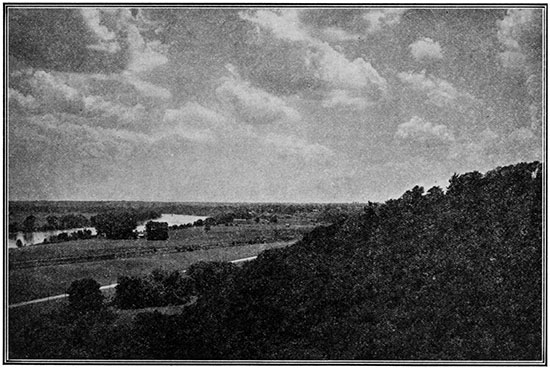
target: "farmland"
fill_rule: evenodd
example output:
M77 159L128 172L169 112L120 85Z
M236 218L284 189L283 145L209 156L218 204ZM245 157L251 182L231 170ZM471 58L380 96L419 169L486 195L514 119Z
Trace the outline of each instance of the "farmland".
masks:
M115 283L119 275L136 275L150 272L155 269L180 270L199 260L231 260L256 255L263 250L287 245L301 238L302 234L312 229L313 225L295 223L291 225L263 224L252 223L236 226L214 226L207 232L201 226L172 230L167 241L148 241L144 239L135 239L113 240L98 238L11 249L9 255L9 300L10 304L56 294L64 293L73 280L85 277L96 279L100 284Z

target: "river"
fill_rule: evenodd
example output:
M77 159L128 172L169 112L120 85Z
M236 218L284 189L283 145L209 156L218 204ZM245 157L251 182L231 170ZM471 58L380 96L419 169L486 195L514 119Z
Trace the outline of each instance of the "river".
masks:
M60 230L46 231L39 231L26 233L22 232L18 232L14 234L9 234L8 248L17 248L17 241L20 240L23 246L34 245L44 243L44 241L52 236L56 236L62 233L66 233L70 234L78 232L80 230L90 230L93 236L97 234L96 228L90 227L85 227L83 228L76 228ZM208 216L180 215L182 214L161 214L161 217L151 221L160 222L164 222L168 223L168 226L179 225L193 223L200 219L204 220ZM145 223L144 223L137 226L136 230L139 232L145 231Z
M150 221L160 222L164 222L168 223L168 226L178 225L182 225L191 223L191 224L200 219L205 220L207 216L183 215L179 214L161 214L160 218L149 220L142 224L141 224L135 229L139 232L145 232L145 223Z
M91 227L83 227L81 228L76 228L60 230L45 231L27 232L29 233L22 232L18 232L14 234L9 234L8 248L17 248L17 241L20 240L22 245L25 246L39 244L44 243L45 240L53 236L56 236L62 233L72 234L77 232L80 230L90 230L92 235L96 235L97 233L95 228Z

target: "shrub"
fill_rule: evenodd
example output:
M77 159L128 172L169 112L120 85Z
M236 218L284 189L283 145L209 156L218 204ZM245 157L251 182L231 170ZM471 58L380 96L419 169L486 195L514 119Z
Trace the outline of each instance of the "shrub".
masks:
M137 225L137 219L135 213L124 211L116 211L110 212L101 213L91 219L93 225L99 234L105 234L106 237L110 239L126 239L135 237L134 230Z
M100 310L103 306L103 296L100 290L100 286L98 282L92 279L87 278L85 279L77 280L72 282L67 292L69 295L69 304L71 308L76 311L95 311Z
M164 222L157 222L149 221L146 225L147 240L167 240L169 236L168 235L168 223Z

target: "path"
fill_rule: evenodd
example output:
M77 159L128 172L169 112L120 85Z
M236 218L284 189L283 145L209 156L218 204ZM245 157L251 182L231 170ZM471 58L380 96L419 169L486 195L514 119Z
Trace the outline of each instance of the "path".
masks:
M61 294L59 295L53 296L37 299L32 300L9 305L9 308L14 308L34 304L46 302L59 299L67 298L70 295L66 294ZM232 263L237 263L246 262L257 258L257 256L250 257L229 261ZM115 283L114 284L106 285L100 287L100 290L103 290L115 288L119 284ZM186 273L186 270L181 271Z

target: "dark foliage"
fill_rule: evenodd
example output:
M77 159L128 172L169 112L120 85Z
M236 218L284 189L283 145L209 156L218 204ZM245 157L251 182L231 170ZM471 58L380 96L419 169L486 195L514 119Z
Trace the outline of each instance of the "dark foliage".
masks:
M103 296L101 292L99 283L92 279L80 279L72 282L67 292L69 295L69 305L71 309L78 312L89 311L95 311L100 310L103 306Z
M93 226L96 228L98 234L104 234L109 239L126 239L135 237L134 230L138 224L138 218L134 212L122 211L112 212L101 213L92 217L91 221Z
M146 223L146 228L147 240L167 240L169 236L168 231L168 223L164 222L158 222L150 221Z
M499 168L484 175L475 172L452 177L446 194L437 187L426 192L420 186L408 191L399 199L380 204L369 203L363 211L333 226L316 230L300 243L290 248L267 251L229 277L205 277L212 282L196 285L210 290L179 317L148 316L150 323L139 325L136 332L146 343L140 353L142 357L192 359L402 359L536 360L541 358L542 274L542 167L538 162ZM202 267L190 274L212 275Z
M150 275L143 277L133 277L123 276L119 278L115 296L114 304L119 308L124 309L136 309L148 307L155 307L171 305L178 305L188 303L195 292L193 280L176 271L170 272L159 270L155 270Z

